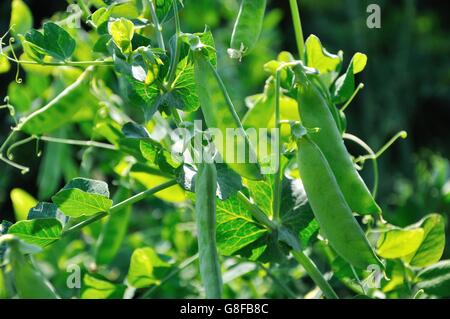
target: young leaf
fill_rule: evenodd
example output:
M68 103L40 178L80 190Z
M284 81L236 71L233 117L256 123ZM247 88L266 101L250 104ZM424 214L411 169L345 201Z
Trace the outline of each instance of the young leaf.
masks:
M15 35L20 34L24 34L33 27L33 18L32 14L30 10L24 1L20 0L13 0L11 6L12 10L11 15L10 25L12 34Z
M39 202L35 198L22 189L16 188L11 191L10 195L14 210L15 216L17 221L26 220L30 209L35 206Z
M100 212L107 212L112 205L112 200L109 199L109 193L108 186L105 182L82 178L76 178L71 181L61 190L57 194L52 197L53 201L64 214L71 217L90 216Z
M132 52L132 44L131 42L133 38L134 34L134 24L130 20L123 18L119 19L109 23L108 28L109 34L111 35L114 42L123 54L128 54Z
M126 289L126 285L112 283L101 278L96 277L86 274L83 279L83 291L81 297L83 299L122 299Z
M355 90L355 79L354 75L358 73L363 71L367 63L367 55L357 52L353 57L351 61L345 74L344 74L338 78L334 85L332 93L333 102L337 104L342 103L348 100L352 95Z
M62 61L69 59L75 51L76 43L69 33L53 22L46 22L43 27L43 33L34 29L29 32L25 35L25 39L35 53L47 55Z
M416 229L395 229L386 231L382 233L378 241L377 246L377 254L382 257L388 259L394 259L406 256L416 251L419 247L424 237L424 230L420 228Z
M24 220L20 221L8 228L8 234L12 234L16 236L28 244L35 245L40 247L44 247L60 239L62 231L62 226L59 220L52 218L41 218L43 219Z
M420 222L412 227L421 227L424 231L424 235L423 240L418 249L412 254L406 257L406 261L409 261L410 265L418 267L425 267L433 264L439 261L443 253L445 245L445 225L442 216L437 214L431 214L422 219Z
M127 277L127 282L136 288L142 288L157 284L160 282L159 278L161 278L171 265L165 261L163 261L153 249L149 247L145 247L143 248L139 248L134 251L131 258L130 265Z

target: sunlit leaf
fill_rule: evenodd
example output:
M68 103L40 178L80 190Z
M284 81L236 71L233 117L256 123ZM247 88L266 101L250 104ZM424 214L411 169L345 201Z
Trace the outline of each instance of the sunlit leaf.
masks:
M23 220L18 222L14 224L8 229L8 233L16 236L27 243L30 244L42 247L44 247L60 239L62 231L62 226L60 221L54 218L41 218L39 219L27 220Z
M26 220L28 215L29 210L35 206L39 202L35 198L22 189L16 188L12 190L10 195L14 210L16 219L18 221L22 220Z
M147 287L151 285L159 284L162 273L163 275L167 270L167 268L171 266L169 263L161 259L158 255L152 248L148 247L139 248L134 251L131 258L130 265L127 277L127 281L134 287L139 288Z

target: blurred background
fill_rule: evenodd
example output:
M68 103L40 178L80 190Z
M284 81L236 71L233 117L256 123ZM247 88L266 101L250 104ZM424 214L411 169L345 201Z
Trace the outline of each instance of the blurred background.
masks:
M385 212L385 217L389 222L402 226L412 224L428 213L437 212L450 217L450 167L449 163L450 139L450 28L448 1L389 0L300 0L299 4L305 38L312 33L318 36L328 51L335 53L341 49L345 52L344 61L345 67L354 53L359 51L367 54L369 58L367 68L357 79L366 85L347 110L348 132L360 137L376 150L400 130L408 131L408 138L397 142L380 159L380 187L378 200ZM263 70L263 64L276 57L282 49L297 54L288 0L270 1L270 8L266 15L264 31L258 46L253 53L240 64L232 61L225 56L239 2L235 0L184 0L185 8L182 12L182 29L187 32L202 31L207 24L214 32L218 47L220 72L224 77L233 99L242 115L245 111L244 97L262 92L266 75ZM28 145L16 150L16 160L31 167L30 173L24 175L0 162L0 219L13 219L10 191L14 188L21 188L38 197L39 167L43 159L36 156L35 145ZM65 11L67 1L25 0L32 10L35 20L35 27L39 27L42 20L51 17L56 11ZM370 29L366 26L367 6L374 3L381 7L381 29ZM18 91L14 81L14 70L7 74L0 75L0 98ZM0 31L2 35L9 27L10 1L2 0L0 4ZM4 140L10 129L11 123L6 110L0 110L0 140ZM371 186L371 165L362 173ZM445 258L450 258L450 249L447 243ZM361 152L358 148L349 145L352 151ZM64 177L57 182L64 186Z

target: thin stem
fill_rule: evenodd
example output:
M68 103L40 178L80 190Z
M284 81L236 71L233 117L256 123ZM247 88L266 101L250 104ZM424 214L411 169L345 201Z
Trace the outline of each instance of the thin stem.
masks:
M44 141L54 143L83 146L90 147L94 147L112 150L117 150L116 146L110 144L93 141L89 141L77 140L61 138L46 136L42 136L37 139Z
M239 199L250 211L255 219L259 222L267 227L272 230L276 230L277 226L273 221L269 219L265 213L256 205L251 202L242 192L238 192L237 194Z
M149 4L152 18L156 33L158 44L160 48L161 49L165 51L166 50L165 48L164 39L162 33L162 28L159 22L156 12L153 0L149 0Z
M329 284L312 260L300 250L292 251L294 257L303 267L311 278L316 284L320 288L327 299L339 299L337 295L333 289Z
M275 124L278 134L277 139L278 137L277 146L278 144L277 157L278 167L275 174L274 189L274 196L272 204L273 220L278 223L280 218L281 196L281 148L280 125L281 127L280 120L280 73L279 69L276 73L275 96Z
M12 153L11 155L12 150L13 150L18 147L22 145L26 144L36 139L36 136L30 136L24 139L14 143L7 149L6 154L7 158L13 159L11 157Z
M374 184L372 190L372 196L376 199L379 181L379 172L377 159L376 155L372 149L363 141L356 136L353 135L348 133L344 133L343 138L354 142L359 145L365 150L367 151L369 157L372 161L373 165L374 180Z
M63 232L62 236L66 236L75 232L84 227L97 221L101 219L109 214L112 214L126 207L134 204L146 198L151 195L177 184L177 182L175 179L164 183L151 189L146 190L131 197L123 201L118 203L110 208L108 212L101 212L75 225Z
M304 56L304 40L302 27L297 0L289 0L293 22L298 50L298 52L300 60L303 60Z
M83 61L75 61L53 62L46 62L42 61L40 62L34 61L20 60L13 58L10 57L3 54L7 59L15 63L20 64L31 65L54 66L72 66L76 67L89 66L113 66L114 62L109 60L105 60Z
M154 292L157 289L168 281L177 274L197 260L199 258L199 254L198 253L190 257L181 263L165 277L162 279L159 285L155 285L148 289L140 298L142 299L149 298Z
M179 17L178 8L178 0L173 0L173 5L175 24L176 33L175 50L174 56L173 56L171 65L168 78L169 87L172 88L176 72L176 71L180 56L180 38L181 30Z
M349 99L344 105L341 109L342 112L344 112L348 106L349 106L356 96L360 90L364 88L364 84L362 83L360 83L352 95Z
M91 15L91 13L89 9L85 3L84 0L77 0L77 3L78 5L81 9L83 14L83 18L86 19Z

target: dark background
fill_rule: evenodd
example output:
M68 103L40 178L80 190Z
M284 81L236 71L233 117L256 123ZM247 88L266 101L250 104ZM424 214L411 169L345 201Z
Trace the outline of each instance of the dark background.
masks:
M348 131L361 137L376 150L397 132L404 129L410 134L407 140L397 142L380 160L380 200L388 219L400 225L405 225L416 221L422 216L430 212L449 213L448 182L449 178L450 94L449 90L450 78L450 39L448 14L449 10L448 1L429 1L407 0L400 1L324 0L300 0L300 6L305 39L311 32L319 36L326 48L333 53L343 48L346 66L354 52L365 52L369 56L368 66L358 80L365 83L365 88L357 97L347 111L349 127ZM288 1L270 1L273 23L264 32L260 51L253 54L253 60L243 63L241 68L221 66L233 98L242 110L244 97L262 91L265 76L261 69L262 63L276 57L276 52L282 49L295 52L296 48ZM199 31L207 23L215 31L216 40L227 43L237 7L237 1L186 1L182 19L183 29ZM36 195L36 179L40 159L35 156L34 146L22 148L16 160L25 162L32 168L30 173L23 175L0 162L0 219L12 219L12 210L9 195L11 188L22 188ZM36 27L40 27L41 21L58 11L65 11L66 1L26 0L32 10ZM381 29L370 29L366 27L367 7L371 3L378 3L382 8ZM0 4L0 32L6 32L9 23L10 1L3 0ZM9 83L14 80L14 71L0 76L0 97L5 97ZM7 111L0 110L0 140L4 139L10 128L10 123L7 119ZM233 82L238 76L240 80L240 87L234 89ZM371 179L369 170L367 176L370 185Z

